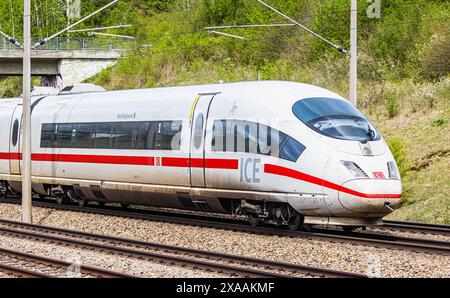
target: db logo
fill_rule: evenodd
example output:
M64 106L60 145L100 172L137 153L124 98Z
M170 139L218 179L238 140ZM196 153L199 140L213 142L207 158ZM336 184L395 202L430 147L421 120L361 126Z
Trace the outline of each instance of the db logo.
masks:
M376 179L384 179L385 177L383 173L384 172L373 172L373 177Z
M155 157L155 166L161 166L161 157Z

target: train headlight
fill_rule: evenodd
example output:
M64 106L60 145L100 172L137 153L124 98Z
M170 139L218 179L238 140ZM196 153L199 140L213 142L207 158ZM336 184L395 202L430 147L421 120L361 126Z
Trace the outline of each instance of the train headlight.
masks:
M354 177L368 178L368 175L355 163L351 161L341 161L341 162L349 171Z
M395 161L389 161L387 164L388 171L389 175L389 178L394 179L399 179L399 172L396 164Z

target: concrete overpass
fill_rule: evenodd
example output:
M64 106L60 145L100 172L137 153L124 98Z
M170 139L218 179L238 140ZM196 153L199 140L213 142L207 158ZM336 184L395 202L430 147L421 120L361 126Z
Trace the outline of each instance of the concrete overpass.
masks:
M115 64L118 60L127 50L132 45L130 41L124 41L87 38L62 38L52 41L37 50L32 51L32 76L43 76L44 85L54 85L58 81L57 77L61 76L63 85L70 85L81 82L93 76L106 68ZM22 59L23 51L5 41L0 43L0 76L22 76Z

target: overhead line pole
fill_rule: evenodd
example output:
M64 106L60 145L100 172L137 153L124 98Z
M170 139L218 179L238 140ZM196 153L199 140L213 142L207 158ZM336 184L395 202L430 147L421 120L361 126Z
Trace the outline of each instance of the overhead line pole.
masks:
M31 163L31 29L30 0L24 0L23 32L24 37L23 46L23 113L22 132L23 130L22 139L22 166L21 170L22 178L22 221L26 223L32 223L32 192Z
M357 0L351 0L350 37L350 60L349 83L349 95L350 101L356 108L357 104Z

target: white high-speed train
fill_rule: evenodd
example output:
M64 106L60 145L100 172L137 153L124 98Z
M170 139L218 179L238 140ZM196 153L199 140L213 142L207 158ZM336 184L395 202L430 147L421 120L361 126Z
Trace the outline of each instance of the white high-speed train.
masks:
M296 229L302 224L322 224L339 225L350 228L381 223L381 219L400 205L402 188L398 168L390 151L380 134L367 118L342 97L328 90L307 84L277 81L260 81L224 84L103 92L72 92L69 87L59 95L33 97L32 112L32 174L34 194L55 196L61 200L76 200L82 205L89 201L107 202L204 211L248 216L250 223L270 222ZM0 182L4 191L21 192L21 132L22 98L0 99Z

